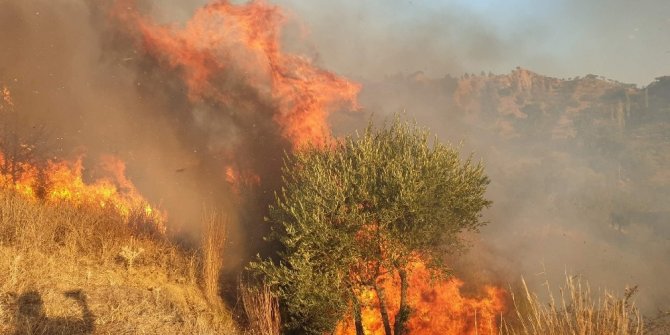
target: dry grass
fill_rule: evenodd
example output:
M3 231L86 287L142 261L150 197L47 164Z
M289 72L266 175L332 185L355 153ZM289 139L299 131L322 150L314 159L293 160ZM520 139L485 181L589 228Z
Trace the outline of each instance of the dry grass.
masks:
M113 210L92 206L73 207L65 204L43 203L0 191L0 334L239 334L229 312L212 308L206 293L198 285L198 264L207 264L198 253L189 253L177 247L168 240L146 230L146 220L140 214L127 218ZM214 271L221 265L212 259Z
M239 291L243 305L249 324L249 330L252 335L279 335L281 326L278 299L272 293L269 286L265 284L261 284L253 286L240 280Z
M577 277L566 276L565 286L561 288L558 302L548 286L549 304L542 303L536 295L531 293L524 280L522 285L523 293L520 297L512 296L516 314L516 319L503 325L501 333L512 335L645 335L641 314L630 300L637 288L627 289L622 297L617 297L607 292L595 300L588 284L582 281Z
M203 227L201 246L201 257L202 261L201 268L201 285L206 297L213 306L220 306L221 302L219 288L220 276L223 265L222 257L227 237L227 219L217 212L210 210L205 210L202 221Z

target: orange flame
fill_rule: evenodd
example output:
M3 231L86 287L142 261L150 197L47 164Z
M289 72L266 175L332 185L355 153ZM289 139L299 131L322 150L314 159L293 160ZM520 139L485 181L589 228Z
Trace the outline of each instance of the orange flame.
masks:
M281 32L287 18L280 8L260 0L242 4L234 4L227 0L214 1L198 10L183 28L156 24L152 19L137 12L135 8L135 0L117 0L113 15L138 31L141 38L143 49L170 69L177 69L185 82L190 99L195 102L212 99L224 105L239 98L239 90L226 90L224 82L232 76L237 75L233 80L241 82L253 89L259 98L267 100L276 106L273 118L286 138L297 148L310 142L321 144L331 136L327 121L328 114L340 108L358 109L356 100L361 86L313 65L311 60L302 56L282 52L280 41Z
M248 170L241 170L232 166L233 165L228 165L225 169L225 178L231 187L234 194L239 195L242 191L242 190L257 186L260 184L260 177L257 175L252 173Z
M410 267L408 301L413 310L408 323L409 333L424 335L495 335L499 334L498 323L506 308L506 294L503 289L492 286L484 286L482 294L478 297L466 297L461 290L464 284L460 279L454 278L443 281L431 282L431 275L422 262L415 262ZM366 290L360 293L359 297L362 307L362 318L365 334L374 335L385 335L377 297L373 290ZM394 317L399 309L400 293L400 282L397 278L387 278L383 285L386 294L391 326L393 327ZM356 335L354 322L350 319L341 323L336 331L336 335Z
M154 225L153 229L161 233L165 233L166 214L152 207L139 193L135 186L125 175L125 164L119 159L113 156L105 156L101 159L100 168L109 177L96 180L90 183L86 183L83 178L83 156L71 161L48 160L46 167L41 170L35 166L23 164L20 175L13 178L7 173L0 173L0 185L13 190L26 197L36 200L41 196L46 201L54 203L63 202L77 206L83 205L114 209L127 220L137 210ZM5 157L0 152L0 165L4 165ZM44 194L40 195L40 189L44 187Z
M14 106L14 104L11 96L10 91L6 86L3 86L1 92L0 90L0 94L2 98L2 100L6 106L10 107L10 108ZM0 110L2 108L1 104L0 106Z

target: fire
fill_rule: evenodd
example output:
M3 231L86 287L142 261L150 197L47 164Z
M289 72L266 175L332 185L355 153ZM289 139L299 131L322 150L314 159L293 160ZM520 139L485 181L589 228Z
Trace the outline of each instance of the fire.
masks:
M260 177L257 175L252 173L248 170L242 170L234 167L228 164L225 169L225 178L228 183L231 187L234 194L239 195L242 191L242 190L257 186L260 184Z
M110 208L116 211L126 219L138 214L143 215L146 221L154 225L153 229L161 233L165 232L166 214L152 207L139 193L135 186L125 175L125 164L119 159L113 156L106 156L102 157L99 167L107 177L98 179L89 183L85 182L83 176L83 156L70 161L48 160L44 168L22 163L21 171L13 176L9 173L0 173L0 185L7 189L11 189L28 198L35 200L40 198L51 203L65 203L77 206L97 206L101 208ZM5 166L5 156L0 153L0 166Z
M1 92L0 90L0 94L2 98L2 100L6 106L10 108L13 107L13 101L11 96L10 91L7 86L3 86ZM0 109L2 109L2 104L0 104Z
M457 278L433 282L431 275L422 262L415 262L410 266L408 301L412 309L412 314L409 320L408 326L410 334L431 335L493 335L499 333L498 323L506 308L505 291L500 288L492 286L485 286L479 297L468 297L461 292L464 282ZM365 334L374 335L385 335L377 297L373 289L360 292L359 297L362 307L362 317ZM399 308L400 294L400 283L397 277L385 280L383 286L385 290L391 325L393 328L394 317ZM342 323L335 332L339 335L356 335L353 320L349 319Z
M182 27L162 25L156 23L149 17L137 12L134 0L117 0L112 15L139 33L139 38L143 51L157 59L164 66L178 71L187 87L189 98L195 103L203 101L214 101L223 107L233 103L244 104L247 96L242 97L239 89L230 89L231 85L250 88L255 98L268 102L274 106L272 117L285 137L297 148L308 143L323 144L331 135L327 120L328 114L340 108L358 109L356 100L361 86L313 65L309 58L283 52L280 44L282 28L286 22L286 17L279 7L259 0L243 4L235 4L225 0L213 1L197 10L193 17Z

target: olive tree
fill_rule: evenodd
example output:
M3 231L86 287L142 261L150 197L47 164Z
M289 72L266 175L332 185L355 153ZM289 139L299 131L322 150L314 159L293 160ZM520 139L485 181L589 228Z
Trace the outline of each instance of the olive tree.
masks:
M491 203L483 196L489 182L480 163L461 158L457 149L431 138L428 131L397 117L390 123L376 130L371 123L362 135L350 136L325 148L309 147L288 155L283 168L284 185L270 209L268 220L272 226L273 232L270 238L279 242L281 249L276 260L266 260L253 263L251 267L263 274L281 298L288 319L287 328L315 334L332 331L349 308L353 309L357 333L363 333L357 292L371 288L376 290L386 334L405 334L412 307L407 303L408 281L408 265L418 259L436 274L445 274L448 269L443 257L463 246L458 235L465 230L477 230L482 224L481 211ZM384 291L379 279L398 274L401 284L400 306L392 331Z

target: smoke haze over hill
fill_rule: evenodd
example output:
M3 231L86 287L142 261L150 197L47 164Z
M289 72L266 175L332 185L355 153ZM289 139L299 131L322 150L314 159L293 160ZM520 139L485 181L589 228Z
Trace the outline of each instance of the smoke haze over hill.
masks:
M377 79L400 72L407 74L420 70L434 77L440 77L447 73L458 75L483 71L503 73L517 66L523 66L553 77L566 78L593 73L629 83L645 85L656 77L670 72L670 64L667 60L670 42L667 32L670 27L670 4L661 0L634 2L618 0L536 2L527 0L500 1L380 1L310 1L278 0L299 14L310 30L315 52L327 67L350 76Z
M648 312L664 306L670 293L664 280L670 272L664 261L670 251L670 213L667 209L670 181L663 167L670 163L670 130L667 79L658 80L644 89L593 76L568 81L543 76L524 69L518 69L506 75L495 75L431 78L420 73L410 76L398 76L381 81L365 83L361 100L378 119L401 109L438 134L440 139L463 144L464 151L474 151L476 157L483 160L492 179L488 194L495 204L487 214L490 224L479 235L461 276L476 268L472 283L482 279L495 280L499 275L510 281L522 274L537 287L546 279L557 283L566 273L583 275L597 285L612 288L638 284L643 292L639 300Z

